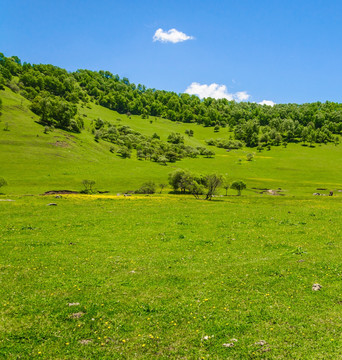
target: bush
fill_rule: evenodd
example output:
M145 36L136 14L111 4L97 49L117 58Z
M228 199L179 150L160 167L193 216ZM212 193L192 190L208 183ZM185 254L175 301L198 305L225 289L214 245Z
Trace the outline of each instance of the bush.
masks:
M168 136L167 141L173 144L183 144L184 142L184 137L179 133L175 133L173 132Z
M122 158L130 158L131 156L131 150L126 147L122 147L118 149L117 152Z
M153 181L147 181L149 182L145 182L140 188L141 189L136 190L135 193L140 194L154 194L156 191L157 186L156 185Z
M254 157L254 155L249 153L249 154L246 155L246 160L248 161L252 161Z

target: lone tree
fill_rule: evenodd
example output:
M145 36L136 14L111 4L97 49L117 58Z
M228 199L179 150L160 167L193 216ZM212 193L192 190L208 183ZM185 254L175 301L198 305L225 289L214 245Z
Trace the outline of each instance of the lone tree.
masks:
M239 180L241 181L234 181L231 185L230 187L233 189L237 190L238 192L237 196L238 195L239 196L241 195L241 191L245 189L246 189L246 185L243 181Z
M95 185L95 181L93 180L83 180L82 185L83 183L84 188L83 192L87 194L90 194L94 192L93 186Z

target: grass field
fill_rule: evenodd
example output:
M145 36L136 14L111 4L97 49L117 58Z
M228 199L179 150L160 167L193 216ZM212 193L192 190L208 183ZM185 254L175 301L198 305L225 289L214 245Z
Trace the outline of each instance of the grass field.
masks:
M110 144L102 141L96 143L90 131L90 121L98 117L115 124L126 124L146 135L158 133L164 141L170 133L194 129L195 137L185 139L190 146L205 145L205 139L230 136L226 128L215 134L212 129L193 124L179 124L163 119L147 120L135 115L129 118L94 104L79 110L85 120L85 130L80 134L72 134L57 129L47 134L29 108L29 101L8 90L0 92L3 103L3 113L0 118L0 176L7 180L8 186L1 188L0 201L0 358L11 359L325 359L342 358L341 291L342 261L341 227L342 183L342 146L324 145L311 148L295 144L256 153L253 161L246 161L246 155L256 149L244 149L230 152L215 148L215 159L186 159L167 166L135 159L122 159L109 151ZM181 168L204 174L214 172L225 174L231 181L241 179L247 183L247 188L239 198L233 190L211 201L196 200L191 196L170 195L168 188L152 196L116 196L120 192L136 189L149 180L166 184L169 172ZM98 190L109 190L109 195L38 196L48 190L81 190L83 179L95 179ZM283 189L284 196L261 195L256 188ZM325 194L334 189L334 197L312 197L319 187ZM319 292L311 289L315 282L323 286ZM53 201L58 206L46 206Z
M52 197L12 196L13 202L0 201L0 240L1 244L0 263L1 286L0 291L0 357L8 359L133 359L228 359L338 359L342 354L341 297L341 199L324 197L312 199L269 197L230 197L210 202L175 196L134 197L76 196ZM322 284L322 291L311 291L314 283ZM263 346L255 344L262 340L267 343ZM46 206L55 201L58 206ZM233 347L222 346L232 343Z
M80 113L85 115L85 130L80 134L74 134L59 130L44 135L44 127L37 123L38 117L28 109L29 102L20 96L8 90L0 91L0 95L3 100L3 114L0 118L0 175L6 179L9 185L3 190L10 194L39 194L49 190L58 189L82 190L82 179L95 179L98 189L114 193L138 189L143 182L150 180L160 183L167 183L168 174L175 169L181 168L200 173L218 172L226 175L232 181L241 179L246 182L249 196L253 194L252 188L284 189L287 196L307 195L311 196L319 188L327 188L326 194L330 190L342 189L342 146L324 145L313 148L304 147L299 144L289 144L287 148L274 147L269 151L258 152L254 149L245 148L241 150L228 152L223 149L214 148L216 155L214 159L201 158L187 159L165 166L148 161L138 161L134 152L132 159L122 159L109 151L111 144L103 141L96 143L89 129L91 120L99 117L115 124L126 124L146 135L159 134L164 141L171 132L185 133L185 129L194 129L194 138L185 137L187 145L205 145L205 139L229 136L228 129L222 129L216 134L213 129L194 124L181 124L162 119L151 118L153 123L138 116L128 117L94 104L89 108L80 108ZM254 161L246 162L246 155L252 151L255 155ZM2 131L7 122L9 131Z

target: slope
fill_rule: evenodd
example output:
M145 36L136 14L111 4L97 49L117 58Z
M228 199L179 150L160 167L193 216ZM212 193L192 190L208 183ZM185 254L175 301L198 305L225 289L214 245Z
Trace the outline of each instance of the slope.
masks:
M342 154L342 147L331 144L318 146L314 148L304 147L298 144L290 144L286 147L272 147L271 151L258 152L254 149L246 149L227 151L223 149L213 148L216 154L215 158L187 158L172 164L163 166L153 162L137 160L134 152L131 159L123 159L109 151L111 144L101 140L97 144L91 131L91 121L99 117L113 124L127 125L145 135L156 133L165 141L171 132L178 132L184 135L186 144L194 146L205 146L205 139L226 137L230 135L227 129L222 128L216 134L213 128L196 124L180 123L153 117L146 119L136 115L129 117L90 102L89 107L80 107L79 112L85 120L85 129L79 134L71 133L57 129L52 132L44 133L44 127L37 123L39 117L29 110L30 102L17 93L7 88L0 93L3 103L3 113L1 117L0 146L0 175L6 179L9 185L1 190L9 194L35 194L54 189L64 189L81 190L83 179L94 179L98 189L107 190L113 193L137 189L144 181L152 180L158 183L166 183L168 174L174 169L182 168L201 173L218 172L226 175L231 180L242 179L248 184L249 194L257 193L253 188L285 189L287 195L299 195L310 194L320 187L335 190L342 188L342 165L339 160ZM194 137L190 138L184 134L186 129L193 129ZM246 154L253 152L254 161L246 161Z

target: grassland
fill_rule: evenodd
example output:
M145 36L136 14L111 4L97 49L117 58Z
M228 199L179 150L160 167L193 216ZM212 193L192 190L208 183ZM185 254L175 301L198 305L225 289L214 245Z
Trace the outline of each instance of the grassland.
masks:
M257 153L251 163L245 159L251 148L228 152L218 148L214 159L188 159L166 166L135 159L122 159L109 151L110 144L102 141L96 143L90 131L90 121L99 117L115 124L126 124L146 135L157 133L165 140L170 132L184 133L185 129L194 129L195 137L185 139L189 145L205 145L205 139L229 136L227 128L215 134L212 129L193 124L177 124L164 119L143 119L138 116L127 117L94 104L79 109L85 120L85 130L80 134L71 134L57 129L47 134L29 108L29 101L8 90L0 92L4 107L0 125L0 175L9 182L0 195L0 358L9 359L290 359L336 359L342 356L341 316L342 292L341 212L342 192L335 192L334 197L312 197L317 188L342 190L342 146L326 145L310 148L294 144ZM167 190L152 196L116 196L117 192L136 189L147 179L166 184L168 173L177 167L200 173L220 172L232 180L243 179L249 188L238 198L233 191L210 202L197 200L190 196L169 195ZM94 179L99 190L110 190L109 195L51 197L37 195L52 189L80 190L82 179ZM262 195L254 188L283 189L285 197ZM311 290L314 283L323 285L320 291ZM46 206L53 201L58 206Z
M0 315L0 357L8 359L90 359L170 359L336 359L342 355L341 316L341 198L300 199L283 197L245 198L230 197L222 201L208 202L168 195L163 196L127 198L112 196L66 196L61 199L31 196L12 196L12 202L1 201L0 254L1 298ZM311 291L314 283L322 284L322 291ZM266 346L254 345L264 339ZM234 342L233 348L222 346ZM58 206L47 206L52 200Z
M232 180L241 179L247 183L249 196L253 194L252 188L285 189L287 196L300 195L311 195L318 188L325 188L335 190L342 188L342 146L324 145L313 148L304 147L299 144L289 144L287 148L273 147L271 151L258 152L254 149L245 148L241 150L228 152L223 149L214 148L216 155L214 159L199 158L195 159L184 159L176 163L164 166L148 161L138 161L134 153L132 159L122 159L109 151L111 144L102 141L96 143L90 131L90 121L99 117L114 124L126 124L146 135L152 135L155 131L164 141L171 132L185 133L185 129L193 129L195 136L191 138L185 136L187 145L205 145L205 139L229 136L228 129L222 129L216 134L212 128L206 128L196 124L175 123L164 119L143 119L138 116L128 117L94 104L89 107L80 108L80 113L85 115L85 130L80 134L73 134L60 130L44 134L44 127L37 123L38 117L29 110L27 100L7 89L0 92L4 107L0 125L0 176L5 177L9 184L5 192L11 194L37 194L54 189L65 189L80 190L83 179L94 179L99 189L114 193L137 189L144 181L152 180L158 183L166 183L168 174L177 167L200 173L220 172ZM246 161L246 154L254 151L255 157L251 162ZM2 131L7 122L9 131Z

